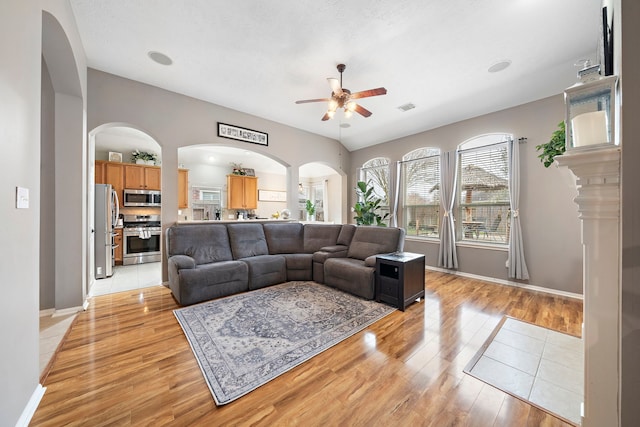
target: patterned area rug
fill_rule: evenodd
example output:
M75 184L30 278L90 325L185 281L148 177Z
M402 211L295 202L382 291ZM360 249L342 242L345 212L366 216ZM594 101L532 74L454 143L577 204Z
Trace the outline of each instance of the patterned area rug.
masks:
M372 324L395 310L383 304L366 300L314 282L289 282L286 283L174 310L175 315L185 333L211 391L217 405L224 405L246 394Z

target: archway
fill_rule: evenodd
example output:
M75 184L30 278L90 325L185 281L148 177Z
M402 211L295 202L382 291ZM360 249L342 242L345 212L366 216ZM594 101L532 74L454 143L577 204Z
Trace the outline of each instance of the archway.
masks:
M277 212L283 211L288 205L287 190L290 172L290 167L287 163L265 153L225 144L199 144L178 148L178 163L180 168L189 169L189 202L188 207L179 211L179 220L235 219L239 213L254 218L269 218ZM259 197L256 209L239 210L230 208L227 204L226 175L233 173L234 165L257 177Z
M87 268L87 258L83 256L87 238L86 217L86 205L82 202L87 190L85 176L84 96L77 66L71 45L60 23L49 12L42 12L42 81L41 94L42 100L41 123L40 252L40 310L77 310L83 305Z
M131 229L122 229L123 224L145 217L149 217L148 226L152 221L160 224L161 212L160 206L130 206L125 201L124 190L135 187L127 179L129 171L142 171L145 177L150 171L158 178L154 188L149 187L149 191L161 191L161 174L158 167L162 161L160 144L147 130L128 123L107 123L97 127L89 132L88 145L88 192L87 203L89 230L97 231L90 234L87 251L90 255L90 263L87 293L93 296L154 285L162 282L161 276L160 235L158 230L149 238L138 240ZM94 184L110 184L118 197L120 218L114 231L114 240L106 243L114 244L114 250L106 253L95 253L95 240L104 240L102 231L107 225L103 223L98 224L94 222L96 217L94 209L95 203ZM133 152L140 153L148 153L154 156L153 167L134 166ZM109 268L110 275L100 271L109 260L114 264L113 269ZM146 256L136 256L135 244L146 244L138 249ZM104 256L108 258L106 262Z
M307 211L306 213L307 199L312 204L315 211L315 221L334 223L343 223L342 211L343 213L343 176L331 167L323 163L316 162L312 162L300 166L299 171L298 206L296 218L303 220L307 220Z

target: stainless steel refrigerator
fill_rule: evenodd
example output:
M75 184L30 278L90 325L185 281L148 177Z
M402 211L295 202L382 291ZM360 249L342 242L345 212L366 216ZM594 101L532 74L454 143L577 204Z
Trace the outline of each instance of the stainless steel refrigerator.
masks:
M114 248L115 227L119 214L119 203L117 194L110 184L95 184L95 225L95 278L100 279L112 276L114 263Z

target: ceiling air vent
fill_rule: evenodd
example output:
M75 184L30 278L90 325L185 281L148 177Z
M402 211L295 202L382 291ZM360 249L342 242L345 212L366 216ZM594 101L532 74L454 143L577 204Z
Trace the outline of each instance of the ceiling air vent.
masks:
M412 103L407 103L397 107L397 108L403 112L405 112L415 108L415 105Z

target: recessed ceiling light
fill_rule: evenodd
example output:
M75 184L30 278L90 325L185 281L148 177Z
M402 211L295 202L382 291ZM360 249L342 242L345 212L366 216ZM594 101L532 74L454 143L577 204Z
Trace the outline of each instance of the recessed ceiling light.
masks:
M342 128L349 128L351 125L348 123L341 123L340 126Z
M160 52L154 51L148 51L148 56L155 62L159 64L167 66L172 64L173 62L171 58L164 54Z
M212 162L215 160L215 157L213 156L209 156L208 159L211 163Z
M493 73L501 71L505 69L511 65L511 60L503 60L496 63L495 63L488 68L488 72Z

